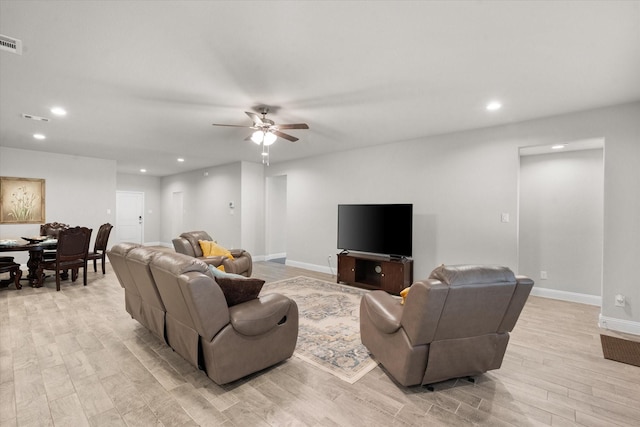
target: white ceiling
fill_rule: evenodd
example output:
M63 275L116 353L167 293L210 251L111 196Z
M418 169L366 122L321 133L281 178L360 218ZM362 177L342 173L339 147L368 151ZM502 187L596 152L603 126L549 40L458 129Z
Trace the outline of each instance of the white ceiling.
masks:
M271 163L371 145L408 140L432 135L495 125L640 100L640 2L636 1L460 1L456 2L274 1L0 1L0 33L23 41L23 56L0 51L0 144L4 146L117 160L119 172L136 173L144 166L150 175L162 176L241 160L260 162L259 147L243 139L251 133L249 129L214 127L210 123L251 124L244 112L263 104L279 107L271 117L276 123L308 122L310 130L289 131L301 140L295 144L280 140L271 147ZM501 99L504 109L489 114L483 107L490 99ZM68 109L68 116L56 119L48 110L57 104ZM52 118L48 123L23 119L23 113ZM37 141L31 135L37 131L46 134L47 140Z

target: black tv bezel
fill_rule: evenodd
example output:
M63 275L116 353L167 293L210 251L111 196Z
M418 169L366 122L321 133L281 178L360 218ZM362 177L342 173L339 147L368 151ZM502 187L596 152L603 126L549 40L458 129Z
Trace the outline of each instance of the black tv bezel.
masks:
M364 203L360 204L342 203L338 205L337 232L337 248L341 250L344 253L355 252L383 256L387 256L393 259L404 259L411 258L413 254L413 203ZM359 245L345 245L348 246L354 246L352 247L341 247L341 242L340 225L341 221L340 216L340 209L345 206L350 207L388 207L393 206L400 207L402 206L409 207L410 211L409 210L410 221L408 221L409 226L408 230L409 238L407 239L409 243L409 247L407 251L401 251L409 253L392 253L388 251L384 251L372 250L373 248L360 247Z

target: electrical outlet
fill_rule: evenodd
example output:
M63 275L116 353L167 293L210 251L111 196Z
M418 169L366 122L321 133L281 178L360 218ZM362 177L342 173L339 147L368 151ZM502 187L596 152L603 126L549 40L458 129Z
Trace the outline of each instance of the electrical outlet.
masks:
M540 271L540 279L543 280L547 280L548 278L548 276L547 271Z
M624 307L626 302L626 298L625 296L621 294L617 294L615 297L615 306L620 307Z

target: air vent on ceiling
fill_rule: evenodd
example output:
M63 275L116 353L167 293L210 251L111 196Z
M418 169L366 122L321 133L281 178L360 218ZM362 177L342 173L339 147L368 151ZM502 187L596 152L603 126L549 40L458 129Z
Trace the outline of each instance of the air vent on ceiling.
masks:
M49 118L32 115L23 113L22 116L24 118L39 121L49 122L50 120Z
M22 44L21 40L13 38L0 34L0 50L3 50L21 55L22 55Z

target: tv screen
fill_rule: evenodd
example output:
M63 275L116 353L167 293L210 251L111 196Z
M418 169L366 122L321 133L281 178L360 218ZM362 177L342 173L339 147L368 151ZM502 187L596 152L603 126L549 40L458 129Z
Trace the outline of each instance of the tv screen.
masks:
M412 257L412 204L340 204L338 208L338 249L373 253L394 256Z

